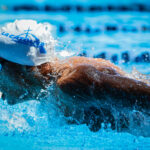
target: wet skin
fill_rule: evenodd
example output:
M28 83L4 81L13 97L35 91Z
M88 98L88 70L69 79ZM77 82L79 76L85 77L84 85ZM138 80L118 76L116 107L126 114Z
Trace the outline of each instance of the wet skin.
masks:
M128 108L133 109L136 105L137 110L147 112L150 108L150 86L143 82L133 79L126 77L126 73L116 66L108 61L102 59L98 59L81 57L74 57L64 60L60 60L56 59L50 63L46 63L36 67L23 66L6 61L3 60L2 65L3 65L3 69L1 73L9 78L2 81L0 86L2 92L6 95L5 93L9 93L10 96L6 98L9 104L13 104L34 98L37 99L40 89L45 88L50 84L50 81L54 81L57 87L65 94L71 97L77 102L77 109L82 110L78 108L79 102L83 102L81 108L85 107L84 108L84 112L85 116L81 123L86 123L92 131L98 131L101 126L101 122L106 122L110 121L112 124L112 128L115 128L113 115L112 115L110 107L113 106L117 108ZM68 113L72 107L68 107L66 103L62 101L62 105L66 105L64 113L65 117L72 114ZM19 98L25 91L26 89L27 93L23 98ZM92 100L96 101L98 105L92 105ZM128 118L124 117L127 122L121 126L128 124ZM12 84L16 84L15 88L11 88ZM89 120L93 120L94 124L90 124ZM9 88L8 80L12 83ZM105 119L100 116L105 115ZM88 105L85 104L88 102Z
M149 109L150 105L150 86L143 82L133 79L127 77L125 72L124 72L119 68L113 64L108 61L102 59L98 59L81 57L73 57L69 59L64 61L55 60L54 62L50 63L44 64L40 66L32 68L33 70L38 67L39 72L49 80L49 74L54 75L56 76L55 80L60 89L65 93L66 93L71 96L76 96L89 98L93 97L97 99L102 101L106 99L109 97L116 103L120 103L120 100L124 107L131 107L136 104L137 105L141 107L147 109L145 108Z

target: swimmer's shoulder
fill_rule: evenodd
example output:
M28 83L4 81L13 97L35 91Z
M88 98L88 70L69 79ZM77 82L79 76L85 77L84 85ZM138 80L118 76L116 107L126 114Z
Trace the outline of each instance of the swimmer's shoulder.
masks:
M72 57L68 59L68 63L76 67L77 66L82 64L82 65L86 64L84 65L90 65L94 67L100 71L104 69L113 70L123 76L124 76L127 74L123 71L117 66L112 63L108 60L107 60L100 58L95 58L85 57L75 56L73 57Z

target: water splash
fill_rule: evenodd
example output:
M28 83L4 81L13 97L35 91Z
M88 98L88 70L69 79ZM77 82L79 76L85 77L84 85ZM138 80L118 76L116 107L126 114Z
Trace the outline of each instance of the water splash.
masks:
M132 72L129 74L127 74L127 77L141 81L149 85L150 85L150 75L148 74L143 74L138 71L135 67L133 67Z

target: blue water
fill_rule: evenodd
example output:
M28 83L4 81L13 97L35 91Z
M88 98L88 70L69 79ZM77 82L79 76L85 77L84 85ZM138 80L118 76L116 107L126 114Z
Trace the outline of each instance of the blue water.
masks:
M7 104L7 102L0 99L0 150L10 150L14 149L19 150L31 149L35 150L60 149L121 149L119 150L128 149L133 149L146 150L150 149L150 138L141 136L142 132L150 133L150 127L148 126L139 130L132 128L132 133L124 132L119 133L110 129L105 130L103 129L95 133L91 132L86 125L68 125L65 121L63 114L58 109L55 105L56 97L50 93L48 102L43 98L42 103L34 100L18 104L11 106ZM80 14L54 14L56 13L50 14L38 13L34 12L30 13L25 12L12 14L12 12L6 14L2 12L0 15L0 26L9 21L13 21L16 19L34 19L40 22L50 22L54 27L54 35L58 41L57 50L58 54L63 50L67 51L72 55L77 55L86 50L88 56L92 57L102 52L107 52L107 59L110 59L113 54L118 54L119 60L116 64L126 71L131 72L134 65L139 72L149 74L150 72L150 63L136 63L131 60L141 53L150 50L150 32L143 32L139 31L135 33L131 32L124 32L120 31L116 32L105 32L104 29L101 33L95 34L77 33L73 31L65 33L59 33L58 28L59 24L65 24L69 26L76 25L87 25L91 27L94 26L103 28L107 24L114 24L120 27L126 25L133 25L139 28L143 25L150 25L150 13L141 13L135 12L129 13L106 13L90 14L86 13ZM121 59L121 53L128 50L131 59L128 63L124 63ZM54 89L50 89L51 92ZM136 132L138 136L135 136Z

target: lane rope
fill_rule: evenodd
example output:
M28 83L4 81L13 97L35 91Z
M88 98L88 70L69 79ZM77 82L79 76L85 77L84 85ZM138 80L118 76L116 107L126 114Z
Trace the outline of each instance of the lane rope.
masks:
M150 63L150 52L148 51L141 52L140 54L133 56L131 55L129 51L126 51L122 52L117 54L117 53L110 54L112 55L108 54L108 52L101 52L97 54L93 55L93 58L100 58L107 59L113 62L114 63L122 62L123 63L135 62L136 63ZM88 57L88 52L86 51L82 51L82 52L77 55L80 56Z
M112 12L124 12L133 11L146 12L150 12L150 6L149 4L137 3L130 3L132 4L125 5L119 4L121 5L106 4L108 5L93 5L93 4L85 6L86 5L79 4L73 5L69 4L65 4L60 6L61 5L55 6L57 5L46 5L42 7L37 5L26 4L22 5L16 5L11 8L14 11L40 11L57 12L80 12L78 13L87 12L93 13L96 12L105 12L103 11Z

